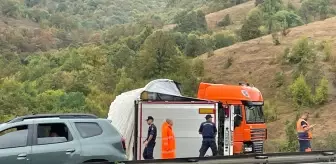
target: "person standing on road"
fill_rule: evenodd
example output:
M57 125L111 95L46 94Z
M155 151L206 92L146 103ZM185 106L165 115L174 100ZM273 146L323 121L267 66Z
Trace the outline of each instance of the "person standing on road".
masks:
M154 118L152 116L148 116L147 121L146 119L148 126L149 124L148 134L146 140L143 142L145 147L143 154L143 158L146 159L154 159L153 154L154 149L156 142L155 142L157 135L157 129L153 122L154 122Z
M176 154L175 149L176 149L175 136L172 128L173 124L173 121L170 119L166 119L166 120L162 125L162 145L161 158L164 159L169 159L176 158Z
M308 122L307 122L309 115L309 113L308 112L304 112L300 118L298 119L296 127L297 131L300 152L310 152L312 151L311 146L310 140L312 139L312 129L315 125L315 124L310 126Z
M212 121L212 116L210 115L206 115L205 120L206 118L206 122L201 123L199 130L199 134L201 134L203 138L202 143L202 145L199 151L200 153L199 157L204 157L206 153L210 146L214 157L215 156L216 156L218 152L215 138L217 133L217 129L215 124Z

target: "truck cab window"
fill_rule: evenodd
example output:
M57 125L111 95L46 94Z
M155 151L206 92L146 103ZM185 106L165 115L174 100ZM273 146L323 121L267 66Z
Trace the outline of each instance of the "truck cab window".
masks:
M250 106L245 106L246 116L246 122L249 123L263 123L265 122L264 118L263 109L261 105L254 105Z

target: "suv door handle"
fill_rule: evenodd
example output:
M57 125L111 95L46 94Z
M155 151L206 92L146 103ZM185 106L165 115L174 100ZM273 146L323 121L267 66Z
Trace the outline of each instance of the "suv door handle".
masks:
M76 149L68 149L67 151L66 149L66 154L70 154L76 151L74 150Z
M17 160L22 160L26 159L27 155L26 153L21 153L23 154L19 154L17 157Z

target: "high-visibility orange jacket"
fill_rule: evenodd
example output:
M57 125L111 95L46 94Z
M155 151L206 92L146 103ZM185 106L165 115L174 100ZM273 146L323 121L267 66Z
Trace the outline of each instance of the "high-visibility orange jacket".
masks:
M175 146L175 137L171 126L166 122L165 121L162 125L161 130L162 128L162 140L161 157L163 159L169 159L174 158L176 157Z
M306 131L305 128L308 127L309 127L309 123L305 120L300 118L297 122L297 131L298 139L301 140L311 140L312 138L312 134L311 130ZM306 123L306 125L302 126L301 127L301 123L302 121Z

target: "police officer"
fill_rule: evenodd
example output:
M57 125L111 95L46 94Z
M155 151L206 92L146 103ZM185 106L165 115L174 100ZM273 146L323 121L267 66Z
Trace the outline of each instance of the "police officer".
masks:
M217 133L217 129L215 124L212 121L212 116L210 115L206 115L205 120L206 118L206 122L201 123L199 130L199 134L201 134L203 138L202 143L202 145L200 149L200 157L204 157L204 156L209 148L210 147L214 156L216 156L218 152L215 138Z
M144 143L145 147L143 154L143 158L146 159L154 159L153 154L154 149L156 142L155 142L157 134L157 129L153 122L154 122L154 118L152 116L148 116L147 121L146 119L148 126L149 124L148 134L146 140L142 143Z

